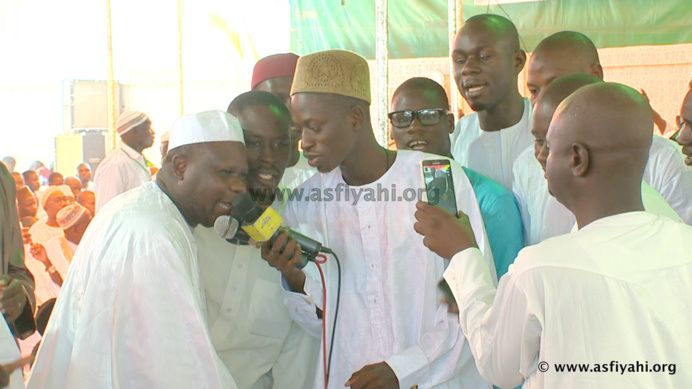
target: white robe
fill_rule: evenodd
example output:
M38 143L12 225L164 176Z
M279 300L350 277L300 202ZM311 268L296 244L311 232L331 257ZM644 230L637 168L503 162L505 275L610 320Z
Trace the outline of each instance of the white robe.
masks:
M692 190L692 169L684 164L685 155L681 153L681 147L672 140L654 135L649 154L649 158L644 175L644 180L664 198L682 219L686 224L692 224L692 201L690 201Z
M512 167L515 160L526 148L534 143L534 139L530 131L532 112L532 107L529 99L525 98L523 115L519 122L512 126L498 131L488 132L481 129L477 112L459 119L454 132L450 137L451 141L451 149L454 159L462 165L490 178L500 183L507 189L511 191L513 178Z
M43 263L36 259L31 254L30 247L27 243L24 247L25 249L25 265L34 278L35 286L34 292L36 300L36 307L39 307L47 301L58 296L61 286L53 282Z
M461 325L468 338L480 372L498 386L510 388L525 382L523 388L692 388L692 330L692 255L688 246L692 239L692 227L649 212L630 212L597 220L573 233L553 238L522 250L517 259L500 281L498 289L493 286L483 257L477 249L467 249L454 256L445 276L459 304ZM652 370L655 364L677 364L674 376L668 369L661 372L557 372L554 364L590 364L590 369L603 369L606 363L611 370L610 361L626 364L647 363ZM537 369L546 366L549 370L543 373Z
M17 361L21 357L20 352L15 341L15 337L11 332L7 323L2 315L0 313L0 364L6 364ZM22 368L15 370L10 376L10 384L5 388L12 389L19 389L24 388L24 381L22 375Z
M552 237L569 233L575 225L576 219L572 212L548 192L548 183L540 164L535 158L533 148L529 147L517 158L514 168L514 179L512 191L519 205L524 228L525 245L529 246L537 244ZM676 221L681 221L679 216L660 194L643 180L642 185L642 199L645 209L650 212L666 216Z
M283 290L280 284L281 274L261 258L260 250L252 246L230 244L219 236L213 229L201 227L195 229L194 236L197 242L200 269L205 289L208 321L212 342L219 356L234 377L240 389L307 388L312 384L319 350L319 340L306 333L298 324L293 322L283 301Z
M308 163L302 152L296 165L292 167L286 168L281 180L280 185L290 189L295 189L312 176L317 173L317 169L312 167Z
M123 142L121 142L118 148L110 152L97 167L94 177L95 207L96 213L109 201L120 194L137 187L151 180L151 175L143 155L133 149Z
M287 225L331 248L339 257L342 269L340 303L329 382L329 388L341 388L352 374L369 364L386 362L397 375L401 388L409 388L417 384L419 388L490 388L489 384L481 379L475 367L456 318L447 312L447 305L440 302L442 295L437 285L448 262L423 246L422 239L413 229L416 200L423 198L424 186L420 170L420 162L425 159L439 159L439 156L409 151L398 151L395 162L385 174L373 183L356 187L346 186L339 168L328 173L315 175L296 190L302 200L314 196L310 201L290 200L286 210ZM495 269L473 188L459 165L451 160L458 208L468 214L473 225L477 240L486 254L486 264ZM331 254L324 268L327 287L327 301L325 313L327 320L327 343L331 339L337 290L337 265ZM311 263L304 269L308 275L305 285L306 296L294 293L286 294L307 297L315 306L323 308L322 288L315 264ZM325 387L322 355L317 366L315 388ZM314 317L314 310L291 305L290 312L304 312L310 320ZM357 202L354 197L359 191L361 196Z
M30 228L28 232L31 236L32 242L36 244L44 244L51 239L57 237L64 236L63 228L50 226L46 224L46 219L42 219L34 223Z
M28 383L28 388L236 388L233 379L214 351L209 334L206 319L204 292L198 269L196 248L191 229L173 202L152 181L112 201L98 213L89 226L76 253L50 320Z
M77 246L68 241L64 236L55 237L46 242L44 246L48 257L55 268L62 278L65 280L67 276L69 266L76 250Z

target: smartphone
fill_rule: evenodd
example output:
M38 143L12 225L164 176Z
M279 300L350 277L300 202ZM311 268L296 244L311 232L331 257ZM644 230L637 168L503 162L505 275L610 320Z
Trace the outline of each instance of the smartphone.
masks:
M451 164L449 159L436 159L434 160L425 160L421 162L421 170L426 189L427 200L429 204L439 206L457 217L458 213L456 202L455 191L452 174Z

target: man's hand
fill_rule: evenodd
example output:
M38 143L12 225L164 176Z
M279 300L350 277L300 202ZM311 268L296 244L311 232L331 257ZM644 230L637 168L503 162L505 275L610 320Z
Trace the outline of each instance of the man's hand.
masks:
M12 324L21 314L27 301L27 297L25 294L21 284L18 280L5 278L0 280L0 310L4 316L8 324Z
M44 264L48 269L52 264L50 260L47 255L45 248L40 244L32 244L30 251L33 258L39 261Z
M437 286L443 291L444 295L441 300L444 303L448 303L448 313L459 315L459 310L458 305L454 297L450 287L446 280L442 279Z
M417 221L414 225L415 231L424 236L423 242L425 246L443 258L450 259L456 254L468 248L474 247L478 247L467 215L460 211L458 219L448 212L441 208L430 205L425 202L419 202L416 204L417 210L414 215Z
M22 238L23 240L23 244L32 244L31 235L28 231L29 231L29 228L25 228L27 227L21 229Z
M292 291L304 293L305 274L296 266L301 258L301 248L294 239L290 237L289 231L283 230L273 244L269 241L265 242L261 247L261 257L265 260L273 267L280 271L289 284Z
M384 362L365 366L360 370L354 373L344 385L353 389L399 389L399 384L398 379L392 369Z

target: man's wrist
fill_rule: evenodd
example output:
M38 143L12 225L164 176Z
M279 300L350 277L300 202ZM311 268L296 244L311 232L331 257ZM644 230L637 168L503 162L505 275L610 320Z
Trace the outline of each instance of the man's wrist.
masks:
M302 270L295 269L290 272L282 273L287 282L289 286L293 292L304 293L305 277L306 277Z
M46 266L46 270L47 272L52 274L56 272L56 270L55 266L51 264L50 266Z

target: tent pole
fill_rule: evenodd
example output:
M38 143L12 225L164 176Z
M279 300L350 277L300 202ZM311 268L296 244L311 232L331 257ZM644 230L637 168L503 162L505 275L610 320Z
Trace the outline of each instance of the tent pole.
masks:
M112 24L111 23L111 0L106 0L107 35L108 61L107 97L108 109L108 131L106 153L108 153L116 147L116 112L115 89L113 66Z
M183 7L182 0L177 0L178 43L178 78L179 100L179 115L182 116L184 115L184 94L183 71L183 59L182 44L183 35L182 31L183 25Z
M449 50L451 55L451 53L457 28L457 0L448 0L448 18ZM455 117L455 119L458 119L458 96L457 89L455 86L453 62L450 55L449 66L450 66L450 104L451 110Z
M463 0L448 0L448 12L449 42L450 54L452 50L455 36L457 31L463 23ZM461 97L454 78L454 65L450 55L449 63L450 65L450 106L456 120L459 118L460 98Z
M378 0L376 7L376 94L377 120L376 138L383 147L387 148L389 136L388 125L388 108L389 104L388 99L388 0Z

